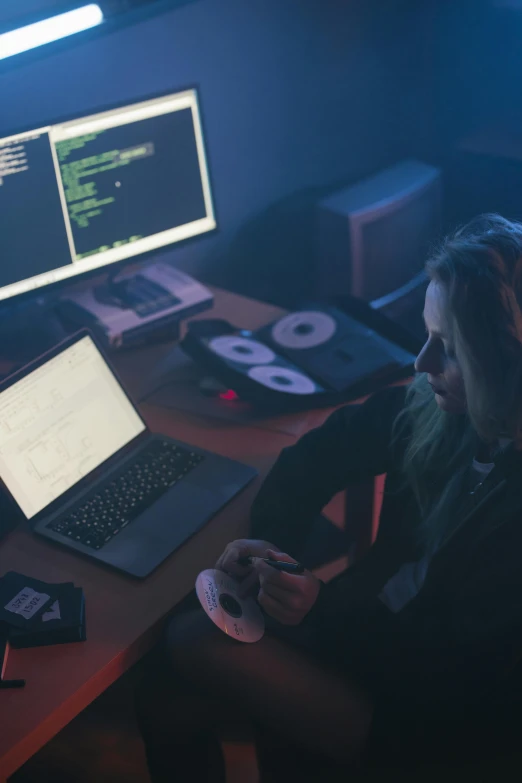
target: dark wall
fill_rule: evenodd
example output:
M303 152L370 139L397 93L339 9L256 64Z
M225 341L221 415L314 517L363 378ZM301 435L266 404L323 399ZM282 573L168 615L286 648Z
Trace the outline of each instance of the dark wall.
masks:
M444 2L436 20L435 34L436 50L433 85L437 136L441 146L451 144L490 127L520 128L522 117L522 81L520 77L522 65L522 49L520 45L522 33L522 2L501 3L494 0L455 0L450 3Z
M172 256L179 266L209 281L274 301L290 302L309 294L314 260L313 206L322 194L372 172L401 157L421 152L429 119L429 100L422 79L433 3L377 0L249 0L201 0L0 75L0 133L13 127L39 124L42 119L91 110L114 101L132 101L148 94L199 83L220 232L173 251Z
M433 98L432 150L437 163L443 168L446 186L446 210L448 227L464 222L480 212L498 211L510 218L522 219L522 55L522 1L501 2L494 0L454 0L444 4L436 19L433 67L427 82Z

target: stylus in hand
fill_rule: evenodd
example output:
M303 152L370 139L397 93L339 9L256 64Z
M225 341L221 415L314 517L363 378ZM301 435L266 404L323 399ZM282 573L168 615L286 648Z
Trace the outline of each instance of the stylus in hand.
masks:
M284 561L280 561L269 558L260 558L261 560L277 570L292 574L302 574L305 569L303 565L299 563L291 563ZM247 566L252 564L252 557L248 556L237 559L238 565Z

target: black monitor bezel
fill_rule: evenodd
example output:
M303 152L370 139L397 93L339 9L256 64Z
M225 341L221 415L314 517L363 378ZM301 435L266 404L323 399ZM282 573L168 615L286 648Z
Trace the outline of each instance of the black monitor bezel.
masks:
M59 124L132 105L188 91L195 91L196 95L202 132L204 149L214 218L216 224L214 228L197 235L124 259L110 263L34 289L0 299L0 313L22 303L28 303L32 300L45 299L52 294L84 281L107 274L109 270L117 270L128 265L141 263L175 248L180 248L191 242L214 235L219 232L219 222L216 205L214 183L209 155L205 117L202 104L200 84L192 84L184 87L165 90L159 92L138 97L130 103L128 99L100 106L84 111L44 120L39 124L40 128ZM33 123L30 125L2 131L1 140L8 137L36 130ZM0 291L6 286L0 286Z

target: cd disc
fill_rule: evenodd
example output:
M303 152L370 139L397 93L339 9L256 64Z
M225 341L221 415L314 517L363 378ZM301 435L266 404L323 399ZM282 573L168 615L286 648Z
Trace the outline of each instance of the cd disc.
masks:
M301 373L286 367L273 365L261 365L249 369L248 374L249 377L268 388L281 392L292 394L302 395L311 394L317 391L317 386L309 377Z
M267 364L273 361L275 357L274 352L264 344L254 340L242 337L222 335L209 341L209 348L224 359L248 365Z
M265 626L263 614L253 597L241 598L237 595L238 582L224 572L214 569L208 569L199 574L196 581L196 593L201 604L206 613L214 623L218 627L226 634L243 642L252 643L262 638Z
M336 323L334 318L325 313L317 311L300 311L284 317L274 324L272 328L272 338L277 344L289 349L306 349L315 347L329 340L336 332Z

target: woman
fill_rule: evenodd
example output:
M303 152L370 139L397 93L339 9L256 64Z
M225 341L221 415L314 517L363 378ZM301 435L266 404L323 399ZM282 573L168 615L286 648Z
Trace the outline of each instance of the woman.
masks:
M522 655L522 252L522 226L493 215L480 216L448 238L425 266L430 279L425 304L426 342L415 363L416 377L409 387L392 387L375 394L351 416L349 407L339 409L323 425L283 451L252 505L251 539L231 542L215 566L245 580L244 589L254 590L267 617L268 633L255 645L241 645L219 632L199 609L176 616L169 627L159 690L149 676L141 690L139 712L153 780L219 780L223 769L214 731L225 714L249 719L260 735L262 779L304 779L297 766L304 761L308 779L333 779L335 769L354 776L356 769L473 758L486 749L499 753L518 729L518 654ZM386 472L387 476L378 536L367 555L327 585L308 571L298 576L277 571L259 559L269 556L290 560L298 556L314 520L332 496L349 485ZM248 568L236 563L245 554L255 558Z

